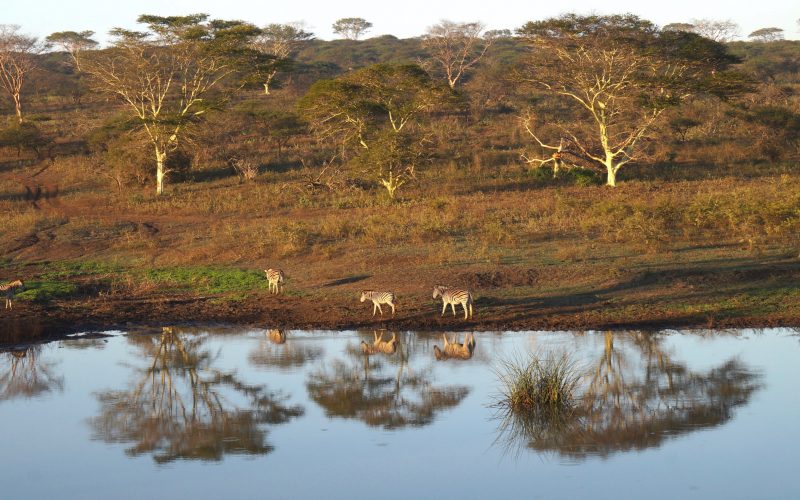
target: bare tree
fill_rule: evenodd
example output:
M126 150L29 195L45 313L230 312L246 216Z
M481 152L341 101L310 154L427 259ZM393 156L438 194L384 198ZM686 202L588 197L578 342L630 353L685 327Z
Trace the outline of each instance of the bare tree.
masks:
M338 20L332 25L334 33L338 34L349 40L358 40L360 36L374 26L369 22L362 18L343 18Z
M28 76L37 66L36 56L43 50L43 46L36 37L22 34L18 25L0 24L0 85L10 96L13 100L17 117L20 123L23 123L22 104L22 91Z
M280 69L288 64L301 43L314 38L314 34L303 30L301 23L292 23L290 24L270 24L264 27L261 33L255 40L254 45L260 52L274 58L272 65L266 72L263 84L266 96L270 94L270 84Z
M665 31L675 31L690 32L694 32L695 28L694 24L682 22L674 22L676 23L671 23L664 25L662 29Z
M740 32L740 28L738 24L730 20L693 19L691 23L694 27L692 31L693 32L710 39L719 42L728 42L739 36Z
M451 88L455 88L456 84L468 70L480 61L492 43L493 37L489 36L485 37L480 36L485 27L481 22L458 23L443 19L439 24L429 27L423 38L423 46L429 51L432 62L443 71Z
M54 45L59 47L68 53L74 62L77 71L81 72L80 60L81 52L94 48L99 44L92 37L95 32L87 30L82 32L66 31L53 33L46 38L46 42L50 45Z
M716 89L717 79L709 78L736 60L719 44L693 34L673 31L661 32L650 22L631 15L603 16L581 16L569 14L559 18L528 23L518 32L527 37L533 48L528 66L521 75L523 80L574 107L576 115L584 114L589 120L582 121L573 117L559 125L559 115L547 116L543 121L532 113L522 118L523 126L541 149L553 152L544 158L524 156L530 164L541 165L552 161L557 168L561 166L565 154L578 159L586 166L604 171L607 176L607 185L615 187L617 174L621 167L641 157L641 142L666 109L703 90L720 93L731 89ZM558 125L558 134L545 141L538 130L542 121ZM724 80L720 72L719 82Z
M231 57L231 51L241 54L259 31L256 27L242 22L208 21L205 13L185 16L165 17L145 15L139 17L138 22L148 25L149 31L141 32L117 28L111 31L114 40L110 49L95 54L84 62L85 69L93 78L97 88L118 98L141 125L154 151L156 163L156 193L162 195L169 155L177 149L188 128L202 119L203 115L223 102L223 96L213 94L222 81L238 71L241 61Z
M763 28L753 31L747 37L755 41L764 42L769 42L776 41L784 39L784 30L780 28L774 27L769 27L767 28Z

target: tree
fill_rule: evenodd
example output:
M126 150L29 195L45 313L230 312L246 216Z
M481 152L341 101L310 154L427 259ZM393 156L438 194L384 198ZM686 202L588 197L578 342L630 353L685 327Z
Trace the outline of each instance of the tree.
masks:
M439 24L429 27L423 38L423 47L427 49L434 64L443 70L450 88L454 88L465 72L478 63L492 44L493 37L480 37L485 25L479 22L463 23L457 23L443 19Z
M692 32L718 42L727 42L738 36L740 32L740 28L738 24L730 20L693 19L691 23L693 27Z
M248 48L259 31L255 26L237 21L207 21L207 14L195 14L186 16L165 17L146 15L139 16L138 22L147 25L149 31L141 32L116 28L110 32L114 38L111 49L94 54L84 62L85 69L92 77L97 88L118 98L143 128L154 152L156 163L156 193L162 195L165 177L169 173L166 167L169 155L176 150L189 129L200 121L209 110L220 107L224 102L225 93L220 89L223 80L236 74L245 65L257 67L260 61Z
M267 71L263 84L266 96L270 94L270 84L280 69L287 66L291 63L291 58L301 43L313 39L315 34L303 30L301 26L296 24L269 24L262 29L261 34L255 39L254 46L261 52L274 58L273 63Z
M362 18L343 18L338 20L332 25L334 33L338 34L349 40L358 40L360 36L374 26L369 22Z
M533 50L528 65L519 76L548 95L573 107L575 113L587 117L587 121L573 119L559 124L559 113L541 117L532 112L521 120L527 131L540 147L557 155L544 158L526 156L528 163L541 165L554 159L561 161L565 153L590 167L605 171L608 185L615 186L618 170L640 157L642 141L665 110L700 92L728 95L737 88L723 71L737 59L727 53L723 45L690 33L675 31L661 31L654 25L633 15L604 16L568 14L558 18L528 23L518 31L529 40ZM543 120L557 127L557 133L546 142L538 130Z
M747 37L755 41L764 42L770 42L784 39L784 30L780 28L774 27L770 27L766 28L763 28L753 31Z
M321 140L335 144L342 153L353 152L357 162L369 168L377 168L379 180L393 199L398 188L414 178L415 170L424 160L427 140L420 127L421 116L447 101L450 93L446 87L435 84L427 73L417 65L401 65L377 64L357 71L334 80L323 80L314 84L300 102L301 111L308 121L312 130Z
M19 123L23 123L22 102L22 91L28 76L36 67L36 56L43 50L43 46L36 37L31 36L20 33L20 25L0 24L0 85L12 98Z
M677 22L675 23L670 23L666 25L661 28L665 31L675 31L690 32L694 32L695 28L695 25L690 23Z
M77 70L81 72L80 60L81 52L94 48L98 45L98 42L91 38L95 32L87 30L82 32L66 31L53 33L46 38L46 42L50 45L56 45L68 53L72 59Z

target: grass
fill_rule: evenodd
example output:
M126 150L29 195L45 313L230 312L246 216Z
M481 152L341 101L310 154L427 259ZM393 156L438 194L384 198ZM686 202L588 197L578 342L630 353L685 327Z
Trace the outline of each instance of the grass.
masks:
M549 420L559 418L569 414L575 405L575 390L581 378L579 373L568 354L564 353L558 355L552 354L542 355L532 354L528 360L518 357L501 361L498 373L502 388L502 395L499 404L514 413L539 417Z
M75 284L59 281L29 281L25 283L25 289L15 295L16 299L25 301L44 302L56 299L70 297L77 293L78 288Z
M494 417L500 420L497 440L509 451L521 452L522 448L539 437L557 435L580 420L576 392L581 379L581 374L567 353L556 354L552 353L542 354L534 354L519 356L502 360L496 370L501 386L501 392L494 405L497 412Z

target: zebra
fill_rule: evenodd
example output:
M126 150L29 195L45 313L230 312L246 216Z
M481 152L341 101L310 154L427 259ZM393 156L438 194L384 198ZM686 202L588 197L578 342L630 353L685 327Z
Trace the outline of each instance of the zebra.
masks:
M382 316L382 311L381 304L389 304L392 309L392 314L394 317L395 311L395 305L396 297L393 292L378 292L371 290L363 290L361 293L360 302L364 302L368 299L372 301L374 306L373 309L373 317L378 310Z
M473 299L471 293L467 290L440 285L436 285L433 289L433 298L442 297L443 303L442 316L444 316L447 306L450 305L454 316L456 315L455 306L457 304L461 304L464 309L465 319L471 318L473 315Z
M18 279L13 281L6 284L0 285L0 292L5 292L5 309L13 309L12 304L12 300L16 290L24 288L24 284L22 280Z
M285 276L282 270L278 269L272 269L272 268L264 270L268 281L270 294L272 293L274 287L274 293L276 294L280 293L281 288L285 280Z

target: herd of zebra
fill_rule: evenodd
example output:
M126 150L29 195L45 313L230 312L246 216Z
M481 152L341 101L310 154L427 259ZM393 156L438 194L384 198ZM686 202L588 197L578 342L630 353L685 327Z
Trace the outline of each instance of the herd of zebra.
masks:
M449 304L455 317L456 314L456 305L462 305L464 312L464 319L470 319L473 314L473 296L468 290L440 285L436 285L433 289L432 298L441 297L443 302L442 315L443 317ZM378 312L383 315L381 304L390 305L394 317L396 310L396 296L394 292L388 291L363 290L359 299L362 303L369 299L373 304L373 317ZM269 268L264 271L267 279L270 293L278 294L282 291L285 281L285 275L282 270ZM5 284L0 284L0 292L5 293L5 309L13 309L12 300L16 292L24 288L24 282L18 279Z
M440 285L435 285L433 289L432 298L441 297L443 302L442 315L443 317L449 304L452 309L453 315L456 316L456 305L462 305L464 312L464 320L473 317L473 298L471 292L464 289ZM361 290L360 302L373 301L373 316L378 312L383 315L381 304L390 305L394 317L396 309L396 296L394 292L388 291ZM280 294L285 281L285 276L282 270L269 268L265 270L270 293Z

